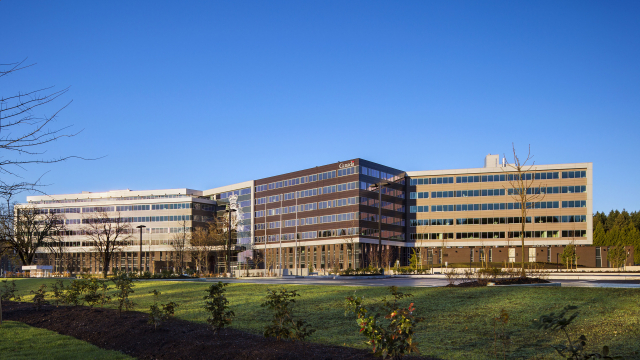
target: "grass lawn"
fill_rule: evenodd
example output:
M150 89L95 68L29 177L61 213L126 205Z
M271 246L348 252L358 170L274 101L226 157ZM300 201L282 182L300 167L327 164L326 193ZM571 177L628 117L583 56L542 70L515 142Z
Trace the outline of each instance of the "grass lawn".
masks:
M503 309L509 313L509 321L505 330L511 338L507 351L511 358L558 359L550 345L564 342L564 337L534 329L531 324L539 315L557 311L570 304L579 306L580 315L571 330L576 339L581 333L587 337L587 347L594 350L608 344L614 355L624 355L628 358L640 358L640 289L590 288L567 288L486 287L482 288L400 288L401 292L412 292L417 314L427 319L416 328L416 340L422 353L447 359L482 359L493 358L494 344L493 318ZM356 292L372 303L388 294L388 289L380 287L359 287L284 285L289 289L297 289L302 296L298 298L296 309L298 315L312 324L318 330L309 341L338 345L365 348L364 339L359 333L353 315L344 316L344 298ZM147 312L154 298L148 293L155 288L162 292L160 302L177 301L180 305L175 315L185 320L204 322L207 316L201 309L207 283L164 281L138 281L131 299L138 304L136 309ZM261 335L264 326L270 317L260 305L268 286L259 284L231 284L226 288L230 304L236 315L232 327ZM30 279L17 279L18 292L25 299L30 299L29 291L52 280ZM498 343L498 352L504 347Z
M43 329L32 327L19 322L5 321L0 328L0 359L5 360L59 359L76 359L80 360L91 359L134 359L116 351L104 350L95 346L69 336L61 335L55 332Z

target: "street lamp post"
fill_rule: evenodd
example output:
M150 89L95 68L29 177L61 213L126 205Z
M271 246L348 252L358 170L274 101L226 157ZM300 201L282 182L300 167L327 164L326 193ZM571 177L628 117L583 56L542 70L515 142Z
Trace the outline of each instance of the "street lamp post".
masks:
M145 225L140 225L135 228L141 229L140 230L140 249L138 258L139 266L139 271L142 276L142 234L143 228L147 228L146 227Z

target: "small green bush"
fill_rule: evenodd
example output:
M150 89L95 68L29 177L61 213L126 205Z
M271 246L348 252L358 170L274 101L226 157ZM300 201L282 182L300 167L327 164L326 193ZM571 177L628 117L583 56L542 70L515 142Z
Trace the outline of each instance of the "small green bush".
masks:
M158 330L157 329L163 322L167 321L170 317L174 315L175 309L180 305L172 301L166 304L161 304L158 307L158 298L161 294L160 292L154 289L154 290L150 292L154 295L154 303L150 306L150 310L148 323L154 325L154 329Z
M37 310L41 310L42 306L50 304L49 303L49 302L45 300L46 296L46 289L47 285L46 284L42 284L39 288L38 290L34 291L32 289L31 293L34 294L32 300L35 305Z
M283 289L275 291L268 289L268 293L261 306L270 309L273 313L273 318L270 325L265 326L264 337L275 337L278 341L283 339L300 340L302 341L316 331L308 324L304 321L294 319L293 314L293 307L295 303L295 297L300 296L295 290L289 291Z
M0 292L0 300L5 301L9 301L11 300L15 301L19 301L21 300L20 296L16 295L17 290L15 281L2 280L3 289Z
M114 282L117 291L115 296L118 306L118 313L120 317L122 310L128 311L133 309L135 305L134 301L129 300L129 295L134 293L133 287L134 287L132 278L126 274L121 274L111 280Z
M205 301L204 308L210 315L207 321L216 334L220 328L221 329L231 324L232 319L235 315L234 311L229 310L229 302L224 294L225 290L224 287L229 285L226 283L218 282L217 284L213 284L206 290L208 293L204 298Z
M384 312L387 314L382 318L379 312L374 315L369 315L370 310L364 306L364 297L354 296L350 296L346 298L347 312L353 312L356 316L356 321L360 328L360 332L369 339L365 343L371 346L374 356L380 356L384 359L390 358L395 359L399 358L408 353L415 353L419 354L417 343L413 341L414 325L424 320L423 318L415 317L413 313L415 309L412 302L407 308L402 308L398 306L397 301L413 295L398 292L397 287L393 286L389 288L393 297L393 301L388 301L386 298L382 300Z

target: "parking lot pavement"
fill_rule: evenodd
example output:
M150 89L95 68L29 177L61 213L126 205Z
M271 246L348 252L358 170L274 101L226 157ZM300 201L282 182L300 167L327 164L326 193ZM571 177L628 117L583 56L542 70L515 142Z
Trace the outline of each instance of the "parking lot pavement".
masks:
M389 287L387 286L410 287L439 287L448 285L448 280L441 278L423 278L395 277L372 279L347 279L319 277L284 277L282 278L263 278L219 279L209 279L206 281L221 281L231 283L255 283L264 284L319 285L344 286L359 287L376 286ZM640 281L634 280L549 280L552 282L560 282L562 287L583 287L626 288L640 288Z

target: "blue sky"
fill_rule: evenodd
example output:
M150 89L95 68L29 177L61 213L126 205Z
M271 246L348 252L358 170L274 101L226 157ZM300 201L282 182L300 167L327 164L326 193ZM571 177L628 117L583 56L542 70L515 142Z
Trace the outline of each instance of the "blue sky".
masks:
M158 1L28 1L6 0L0 2L0 33L3 41L0 64L26 59L38 65L0 80L0 96L52 85L72 88L55 106L73 100L56 121L56 126L72 125L83 133L47 147L47 156L74 155L105 158L94 161L72 161L47 167L28 168L22 175L28 180L45 173L46 191L52 194L117 189L210 188L358 157L405 170L481 167L486 153L510 153L513 141L521 154L530 143L537 163L594 162L594 210L640 209L639 171L636 161L640 123L640 2L552 1L523 2L403 1L180 2Z

